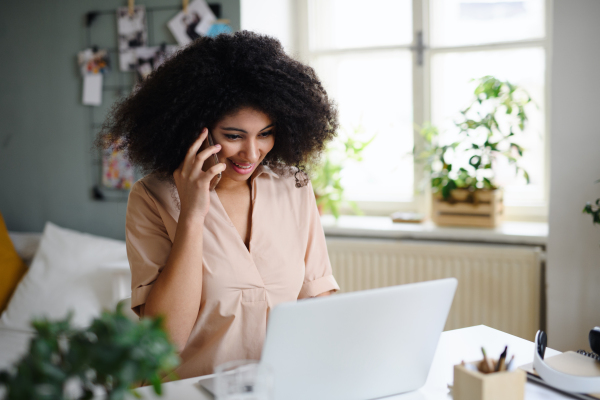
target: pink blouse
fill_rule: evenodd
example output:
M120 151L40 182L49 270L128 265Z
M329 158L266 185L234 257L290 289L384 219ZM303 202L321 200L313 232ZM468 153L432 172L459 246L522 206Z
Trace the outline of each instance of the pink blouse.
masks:
M209 211L205 219L203 243L203 277L200 310L189 338L181 354L182 363L175 371L181 379L213 373L213 368L221 363L238 359L259 359L265 337L268 314L272 307L283 302L312 297L331 290L340 290L332 272L312 185L296 188L294 179L281 177L267 167L259 166L251 177L252 223L249 250L245 245L222 205L216 192L211 190ZM136 182L131 191L127 208L126 227L127 252L132 274L132 309L138 314L159 274L166 264L175 235L179 215L177 191L173 185L151 174Z

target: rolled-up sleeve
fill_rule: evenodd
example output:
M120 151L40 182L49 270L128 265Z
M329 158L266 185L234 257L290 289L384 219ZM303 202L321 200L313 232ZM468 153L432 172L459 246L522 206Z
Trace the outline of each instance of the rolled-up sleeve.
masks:
M130 266L132 278L132 288L131 309L140 316L140 306L145 303L153 284L166 264L172 245L165 226L155 203L149 194L142 181L137 181L132 188L129 197L126 216L126 240L127 254Z
M308 237L305 256L305 275L303 284L298 297L300 299L314 297L329 291L337 291L340 289L332 273L332 269L327 250L324 232L321 223L312 185L309 183L308 187L302 189L307 189L308 195L306 200L307 204L308 220Z

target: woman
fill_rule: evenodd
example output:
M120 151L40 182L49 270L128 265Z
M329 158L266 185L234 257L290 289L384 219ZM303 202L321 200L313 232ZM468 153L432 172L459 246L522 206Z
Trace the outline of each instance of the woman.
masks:
M166 329L179 350L182 362L176 373L182 378L212 373L215 366L234 359L259 359L265 335L268 311L278 303L329 294L339 288L332 274L312 187L299 167L317 156L338 128L336 110L312 69L287 56L276 39L247 32L200 38L174 56L148 77L132 95L115 106L103 128L100 141L124 148L133 163L150 173L134 185L129 196L126 223L127 250L132 273L132 309L140 316L164 315ZM209 190L209 182L220 172L222 176L215 190ZM216 145L203 147L210 130ZM217 155L219 163L208 168L213 154Z

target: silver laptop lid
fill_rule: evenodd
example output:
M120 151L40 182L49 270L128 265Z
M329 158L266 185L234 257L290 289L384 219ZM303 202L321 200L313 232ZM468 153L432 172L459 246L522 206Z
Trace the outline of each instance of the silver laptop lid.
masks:
M445 279L345 294L278 305L270 312L266 341L263 349L261 362L270 366L274 374L275 400L316 400L323 399L366 400L414 390L424 385L456 290L457 279Z

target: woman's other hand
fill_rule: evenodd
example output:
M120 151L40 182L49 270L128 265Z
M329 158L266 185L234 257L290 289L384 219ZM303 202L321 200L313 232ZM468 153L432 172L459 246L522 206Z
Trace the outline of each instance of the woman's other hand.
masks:
M181 205L181 216L188 218L203 218L207 215L209 207L209 191L210 181L218 174L224 171L226 167L225 163L220 163L212 167L206 171L202 170L203 165L206 160L214 154L218 153L221 149L220 145L211 146L198 153L203 143L207 138L208 134L208 129L204 128L197 140L191 145L181 165L173 174Z

